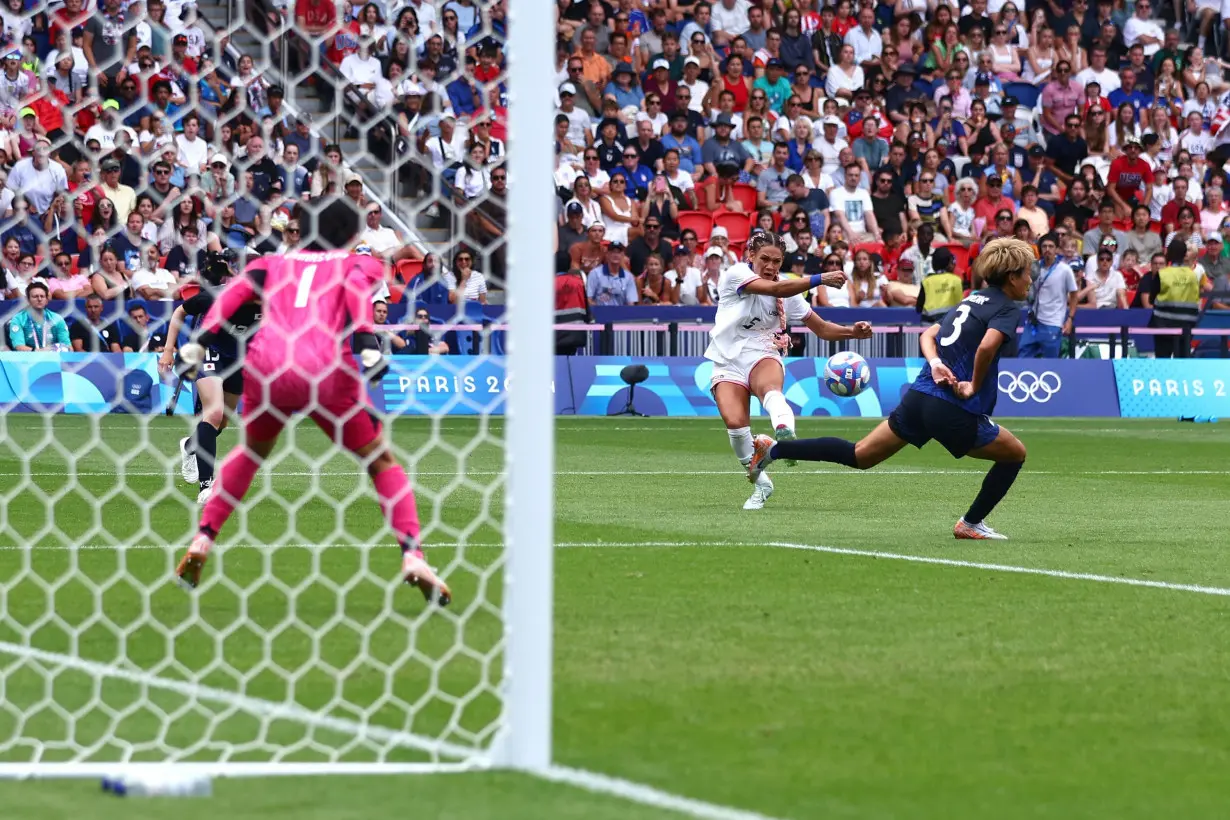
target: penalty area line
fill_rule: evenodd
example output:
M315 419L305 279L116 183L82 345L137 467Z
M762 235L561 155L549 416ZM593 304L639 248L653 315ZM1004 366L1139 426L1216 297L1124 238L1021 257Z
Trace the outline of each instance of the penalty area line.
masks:
M550 782L577 787L593 793L610 795L643 805L673 811L702 820L775 820L769 816L754 812L715 804L663 791L649 785L610 776L595 772L551 764L546 770L527 772L534 776Z
M1026 575L1138 587L1159 589L1225 597L1230 597L1230 588L1189 584L1031 567L877 551L782 542L769 542L766 546L784 549L889 560Z

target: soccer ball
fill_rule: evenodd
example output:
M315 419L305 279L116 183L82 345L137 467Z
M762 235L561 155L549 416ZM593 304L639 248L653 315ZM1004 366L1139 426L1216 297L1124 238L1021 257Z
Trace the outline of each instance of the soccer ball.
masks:
M840 397L852 397L858 395L870 384L871 374L870 368L865 359L857 353L846 351L832 356L825 365L824 374L825 383L831 392Z

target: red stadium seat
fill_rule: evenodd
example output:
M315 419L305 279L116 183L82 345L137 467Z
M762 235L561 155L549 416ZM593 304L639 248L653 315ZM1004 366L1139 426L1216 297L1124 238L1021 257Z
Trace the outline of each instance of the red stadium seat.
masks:
M697 234L698 243L702 244L708 241L713 225L713 218L710 213L702 211L679 211L676 219L681 233L686 230L692 230Z
M396 264L396 276L404 283L409 283L413 278L421 273L423 268L423 260L403 259Z
M749 214L726 211L721 211L716 213L713 219L714 227L722 227L726 229L728 236L728 241L740 243L747 242L750 232Z
M755 186L738 183L732 186L732 194L736 200L743 206L745 212L750 214L756 212L757 200L757 190Z
M1149 230L1156 233L1161 234L1162 230L1162 222L1159 220L1151 220L1149 224Z
M852 254L864 250L874 255L878 255L882 258L884 257L885 245L880 242L869 242L857 244L852 248Z
M945 246L953 255L956 261L955 273L963 279L967 279L969 274L971 259L971 254L970 249L958 243L950 243Z

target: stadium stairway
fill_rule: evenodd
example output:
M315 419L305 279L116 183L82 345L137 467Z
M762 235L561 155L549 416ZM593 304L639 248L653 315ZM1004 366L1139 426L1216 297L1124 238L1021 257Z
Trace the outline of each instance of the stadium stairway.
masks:
M287 103L296 110L310 114L315 122L313 128L329 142L338 142L350 167L364 178L366 187L390 211L397 214L409 226L428 251L449 254L451 232L446 219L434 219L422 213L412 213L409 202L394 188L395 180L389 169L368 153L360 139L345 137L344 128L328 110L313 84L291 84L280 81L280 66L267 66L271 84L281 84L285 87ZM226 31L234 22L232 11L237 15L242 7L236 0L199 0L198 13L216 32ZM231 35L231 42L240 53L253 55L260 68L262 55L267 53L263 41L249 25L239 25Z

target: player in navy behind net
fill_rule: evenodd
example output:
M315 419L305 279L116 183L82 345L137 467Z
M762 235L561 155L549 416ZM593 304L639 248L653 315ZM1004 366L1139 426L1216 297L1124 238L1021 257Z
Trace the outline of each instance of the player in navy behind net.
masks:
M192 435L180 440L181 476L185 482L199 484L197 502L202 505L208 498L213 485L218 436L227 425L229 412L234 412L243 393L243 345L259 321L261 305L257 302L250 302L241 306L216 337L216 343L205 351L204 359L198 367L185 370L185 379L195 375L198 420ZM200 289L173 312L167 332L167 343L159 361L159 369L166 373L174 369L176 346L185 316L193 316L198 324L208 312L217 294L233 272L226 254L208 250L200 274Z
M887 420L857 443L833 437L776 442L768 436L758 436L748 472L753 483L775 459L830 462L865 470L888 459L910 443L919 448L934 438L956 458L969 456L994 462L969 510L953 527L956 539L1007 539L985 523L985 519L1011 488L1026 458L1026 448L1013 434L990 419L998 394L998 362L1003 345L1015 335L1020 317L1019 303L1028 297L1034 256L1030 245L1018 239L994 239L983 248L975 263L975 279L986 282L986 287L971 294L921 336L920 345L927 364Z
M305 413L334 441L357 456L366 467L386 518L402 549L402 580L418 588L429 601L448 604L452 592L427 563L419 544L420 526L414 493L367 399L364 381L377 381L388 366L373 330L372 299L373 287L385 279L384 263L372 257L350 252L360 228L359 214L345 199L321 208L318 202L303 203L299 219L303 233L318 237L307 248L284 255L270 255L253 261L220 292L180 357L189 365L199 364L219 333L246 304L261 304L261 324L246 347L241 442L221 463L215 487L202 511L198 533L175 571L182 586L194 588L220 531L240 502L292 416Z

